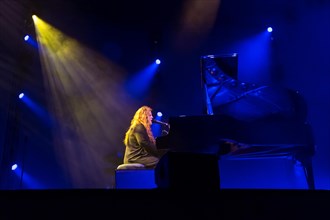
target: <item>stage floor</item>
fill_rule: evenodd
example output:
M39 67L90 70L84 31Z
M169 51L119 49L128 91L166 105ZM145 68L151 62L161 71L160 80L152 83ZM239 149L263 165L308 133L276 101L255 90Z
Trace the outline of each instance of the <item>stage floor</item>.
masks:
M57 219L65 217L103 219L105 215L110 218L117 216L121 219L147 219L152 216L155 219L169 219L174 217L185 219L209 219L222 218L227 219L228 215L232 218L245 219L255 218L266 219L283 219L283 217L305 218L310 215L310 219L317 219L321 217L325 219L330 216L329 211L330 191L326 190L276 190L254 189L250 190L244 189L201 190L167 189L53 189L51 190L4 190L0 191L0 200L1 206L0 219L14 219L22 217L29 217L47 219Z

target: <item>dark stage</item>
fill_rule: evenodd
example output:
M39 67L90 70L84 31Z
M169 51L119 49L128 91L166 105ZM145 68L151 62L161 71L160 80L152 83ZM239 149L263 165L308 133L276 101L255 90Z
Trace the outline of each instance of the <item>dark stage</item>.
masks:
M0 219L17 219L30 217L34 219L38 218L47 219L72 218L76 219L80 218L97 219L109 218L111 219L115 216L120 219L192 219L289 219L326 219L329 214L328 206L330 199L330 191L318 190L247 190L231 189L211 191L207 190L177 190L163 189L141 190L118 190L96 189L58 190L7 190L0 192L1 210Z

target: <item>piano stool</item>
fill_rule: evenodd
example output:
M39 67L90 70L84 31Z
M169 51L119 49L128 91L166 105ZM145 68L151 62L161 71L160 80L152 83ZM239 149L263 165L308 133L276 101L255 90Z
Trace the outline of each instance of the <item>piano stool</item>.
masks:
M131 164L120 164L115 171L115 188L118 189L149 189L156 188L155 180L154 169L147 169L143 164L133 163Z

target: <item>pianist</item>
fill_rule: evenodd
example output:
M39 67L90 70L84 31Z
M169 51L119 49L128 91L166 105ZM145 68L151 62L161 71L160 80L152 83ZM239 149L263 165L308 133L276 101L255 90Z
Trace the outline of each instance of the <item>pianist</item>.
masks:
M151 108L147 106L141 106L135 113L128 129L125 135L124 141L125 147L124 160L124 164L134 163L138 163L142 164L147 168L155 168L160 159L161 155L156 146L156 142L153 134L151 128L153 117Z

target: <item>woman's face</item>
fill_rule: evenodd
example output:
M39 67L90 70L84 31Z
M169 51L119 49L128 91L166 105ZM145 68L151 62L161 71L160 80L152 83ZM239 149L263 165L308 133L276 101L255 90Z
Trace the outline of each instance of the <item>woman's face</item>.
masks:
M152 124L153 116L151 111L150 110L147 114L147 119L149 124Z

